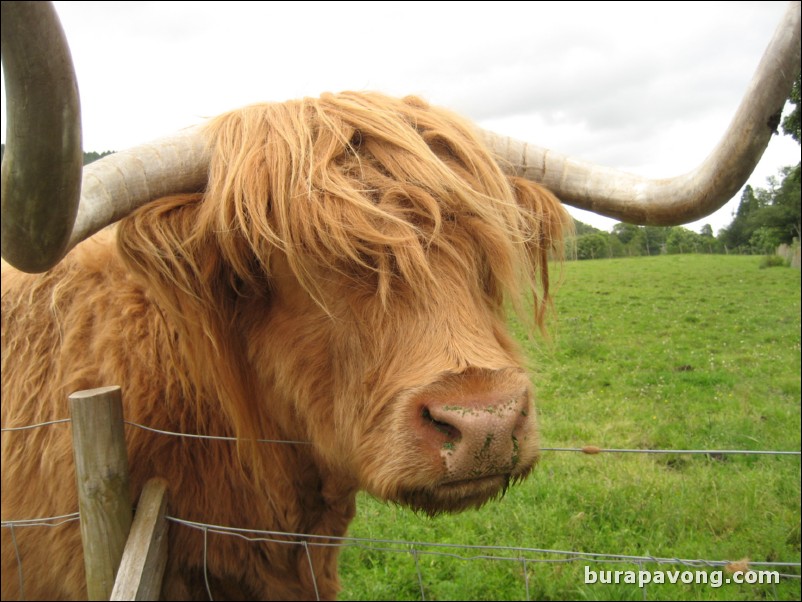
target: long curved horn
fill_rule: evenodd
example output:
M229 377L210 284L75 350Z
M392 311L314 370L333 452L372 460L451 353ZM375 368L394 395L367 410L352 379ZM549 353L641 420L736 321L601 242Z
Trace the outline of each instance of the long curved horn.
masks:
M772 134L779 124L782 111L794 80L800 71L800 2L792 1L789 5L752 79L744 99L723 138L700 166L686 174L667 179L650 179L613 169L579 161L553 151L488 132L482 132L485 142L497 156L505 171L543 184L565 203L632 224L669 226L687 223L711 214L732 198L748 179L761 157Z
M174 135L107 156L86 166L84 170L80 204L74 228L68 244L69 249L105 227L123 218L145 203L171 193L201 191L205 187L208 173L209 157L206 141L200 131L201 125L181 131Z
M34 273L49 270L73 247L104 227L121 219L146 202L171 193L201 190L205 184L208 166L208 155L205 143L197 128L111 155L82 169L80 108L76 80L67 42L51 2L3 2L2 6L2 50L8 102L7 146L2 165L2 255L10 264L23 271Z
M2 255L6 260L23 270L33 272L44 271L59 261L65 253L77 210L80 190L82 158L79 96L70 54L64 34L50 2L2 2L2 55L8 100L7 145L2 164Z

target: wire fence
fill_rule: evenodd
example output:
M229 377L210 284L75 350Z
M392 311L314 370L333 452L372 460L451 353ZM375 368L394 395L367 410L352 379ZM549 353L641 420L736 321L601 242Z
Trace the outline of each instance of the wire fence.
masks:
M357 548L365 551L412 556L421 600L426 600L425 576L420 561L421 556L448 558L466 562L479 560L518 563L522 567L524 599L531 600L529 565L577 563L607 563L632 565L641 570L647 565L672 565L692 569L725 570L731 573L758 570L769 571L781 578L799 580L802 563L795 561L751 561L747 562L722 559L697 559L551 549L543 548L497 545L459 544L374 538L344 537L266 530L243 529L235 526L209 524L168 516L168 521L181 526L202 531L204 543L203 568L209 599L213 599L208 579L207 552L209 534L239 538L254 543L265 542L303 547L307 558L312 582L319 601L314 568L309 550L313 547ZM716 457L727 455L753 455L802 456L802 452L793 450L755 450L733 449L715 450L693 449L646 449L604 448L588 445L581 447L541 447L542 452L596 454L607 453L644 454L695 454ZM16 542L16 530L22 528L58 527L81 519L79 513L75 512L58 516L3 520L1 525L3 529L9 529L17 560L20 591L24 582L24 569ZM126 420L125 425L166 436L213 440L236 441L236 437L182 433L158 429ZM23 426L1 428L2 433L22 431L72 422L70 417ZM260 439L259 443L272 444L313 445L307 441ZM643 599L647 599L647 583L639 583Z
M527 568L529 564L582 563L623 563L643 566L647 564L666 565L678 565L690 568L720 569L735 572L745 569L739 561L672 558L666 557L584 552L529 547L442 543L371 538L339 537L286 532L235 528L167 517L171 522L203 531L205 543L208 533L237 537L250 542L265 542L301 546L306 550L313 584L315 576L311 558L308 553L309 547L353 547L368 551L409 555L414 559L421 599L426 600L423 574L419 561L419 556L440 556L462 561L488 560L520 563L523 570L526 601L531 599ZM758 562L748 562L748 567L776 571L779 577L800 580L800 575L792 573L780 573L778 569L800 569L800 562ZM457 553L457 550L468 550L469 554ZM204 573L207 569L206 560L204 556Z

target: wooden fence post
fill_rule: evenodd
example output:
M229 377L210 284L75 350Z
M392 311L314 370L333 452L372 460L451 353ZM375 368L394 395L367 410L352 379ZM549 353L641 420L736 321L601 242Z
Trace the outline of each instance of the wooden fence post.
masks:
M159 600L163 577L166 566L168 550L167 545L167 535L168 527L166 518L167 500L167 481L160 478L153 478L146 482L140 497L130 534L124 552L110 600Z
M72 423L75 464L88 600L109 600L132 520L132 509L129 488L128 463L124 435L122 405L120 386L113 386L77 392L69 396Z

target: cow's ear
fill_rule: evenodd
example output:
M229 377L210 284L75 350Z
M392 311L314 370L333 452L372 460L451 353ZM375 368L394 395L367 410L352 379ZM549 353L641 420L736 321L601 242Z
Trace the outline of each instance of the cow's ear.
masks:
M532 223L534 241L542 252L562 255L564 240L573 233L573 220L557 197L546 188L538 184L522 178L512 177L510 181L515 193L519 205L533 218Z
M205 234L198 227L198 215L202 198L201 194L167 196L146 205L121 222L118 227L117 246L123 260L129 269L147 283L149 292L170 309L174 306L180 312L185 298L203 298L215 274L219 254L209 249Z
M242 281L227 262L220 245L220 240L211 227L205 227L202 215L203 194L186 194L162 198L143 207L122 221L118 225L117 245L121 256L128 269L143 282L148 293L175 325L185 324L189 332L199 324L206 330L205 336L217 344L216 339L229 340L233 337L226 336L231 324L218 324L222 316L236 316L239 301L243 295Z
M212 230L203 226L201 214L203 194L191 194L166 197L148 204L118 224L117 245L122 259L135 278L139 279L161 313L168 328L175 331L171 341L185 365L180 369L190 375L185 381L201 389L194 395L217 400L221 409L226 412L237 436L255 441L262 429L256 405L250 402L254 397L247 356L243 324L249 320L242 317L243 295L238 287L241 283L222 253L218 238Z
M573 234L573 220L563 205L554 194L544 187L523 178L513 177L510 182L516 196L517 201L523 212L524 227L530 264L529 268L532 287L536 322L543 331L545 315L550 303L549 259L563 260L565 239Z

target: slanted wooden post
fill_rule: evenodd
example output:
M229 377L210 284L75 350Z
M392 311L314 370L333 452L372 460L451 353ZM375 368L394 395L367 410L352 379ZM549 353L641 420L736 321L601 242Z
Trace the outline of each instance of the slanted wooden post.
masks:
M152 478L143 487L129 537L125 548L116 580L111 596L111 600L158 600L160 595L162 580L167 560L167 522L166 518L167 498L167 481L160 478Z
M87 585L88 600L109 600L126 541L131 527L132 516L127 455L124 435L122 405L120 386L113 386L77 392L69 396L73 435L73 448L75 460L81 529Z

